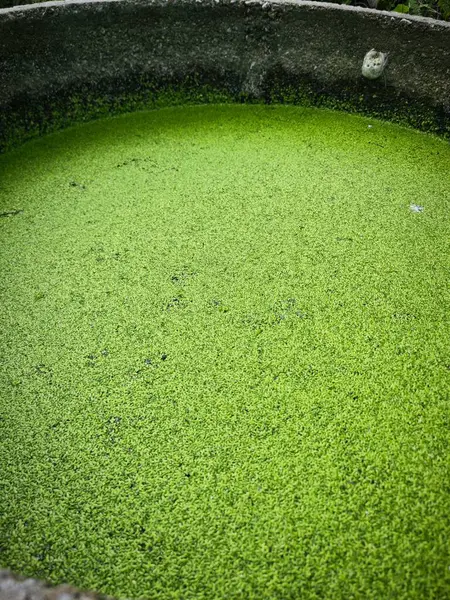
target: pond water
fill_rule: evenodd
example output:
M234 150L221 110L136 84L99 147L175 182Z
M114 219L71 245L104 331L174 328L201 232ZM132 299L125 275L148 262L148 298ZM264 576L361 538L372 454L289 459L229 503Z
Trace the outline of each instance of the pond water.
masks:
M0 564L21 573L130 598L445 598L450 588L449 387L450 372L449 271L450 146L445 141L389 124L330 111L278 106L195 106L140 113L83 125L32 142L0 158L1 379L0 424Z

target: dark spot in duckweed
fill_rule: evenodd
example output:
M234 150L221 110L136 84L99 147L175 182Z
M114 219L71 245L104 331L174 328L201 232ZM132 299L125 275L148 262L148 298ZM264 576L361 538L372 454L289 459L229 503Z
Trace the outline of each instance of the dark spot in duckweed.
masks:
M273 307L273 312L269 320L270 324L278 324L284 321L293 316L303 319L307 317L307 314L297 308L297 302L296 298L286 298L288 299L277 302Z
M99 263L107 261L121 261L127 258L128 249L126 248L122 249L122 251L107 252L103 246L104 245L100 245L96 247L91 247L85 255L95 254L95 261Z
M172 166L166 167L168 166L163 167L156 161L153 158L147 157L140 158L136 157L132 157L116 165L118 169L125 167L135 167L143 171L152 172L179 171L178 167Z
M106 425L106 432L108 440L112 445L116 443L122 421L122 417L115 415L108 417Z
M132 379L136 379L140 378L141 374L142 374L143 370L139 368L140 369L135 369L129 373L129 375Z
M71 181L69 184L70 187L77 188L80 190L85 190L86 188L84 185L79 183L75 181Z
M8 217L15 216L24 212L23 209L13 209L9 211L5 211L0 213L0 217Z
M98 357L96 354L89 354L87 357L86 366L93 367L97 366L96 365L96 361Z
M411 313L394 313L393 315L392 313L392 318L398 320L412 320L416 319L416 315L415 315Z
M214 299L210 301L210 304L220 312L225 313L229 311L229 307L223 304L224 303L220 300Z
M96 366L98 359L101 357L105 358L109 356L109 351L106 349L102 349L99 354L94 353L90 353L86 358L86 365L92 367Z
M152 167L154 168L158 166L156 161L152 159L148 158L137 158L133 157L122 162L116 165L116 168L122 168L128 166L134 166L142 168L145 168L145 162L150 168Z
M76 303L80 306L83 306L86 302L85 298L84 298L83 294L80 293L75 291L71 291L69 295L70 297L70 301Z
M52 545L51 543L47 543L42 549L40 553L37 556L36 554L36 558L38 561L42 561L48 558L49 553L52 549Z
M197 272L191 270L187 267L183 267L178 274L177 272L171 276L171 282L175 285L184 286L188 281L196 276Z
M144 364L146 364L148 366L158 367L158 365L155 361L155 359L152 360L151 358L147 358L145 359L144 360ZM163 362L167 360L168 356L166 353L162 353L159 358Z
M61 426L65 427L70 421L69 419L63 419L59 421L53 423L50 427L54 430Z
M166 310L178 309L182 309L187 307L188 303L185 298L181 295L178 296L173 298L168 302L166 306Z
M35 365L34 367L37 373L41 375L52 375L52 369L44 364L37 364L39 365Z
M135 164L141 161L140 160L140 159L135 158L131 158L131 159L126 160L116 165L116 168L121 168L125 166Z

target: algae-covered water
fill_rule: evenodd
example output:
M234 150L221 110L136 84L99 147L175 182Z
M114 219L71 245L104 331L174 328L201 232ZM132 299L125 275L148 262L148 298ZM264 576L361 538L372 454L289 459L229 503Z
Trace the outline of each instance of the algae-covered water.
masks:
M0 565L30 575L135 599L450 599L450 323L450 146L439 139L372 120L331 112L291 107L210 106L165 109L91 123L34 141L0 158L1 383L0 388Z

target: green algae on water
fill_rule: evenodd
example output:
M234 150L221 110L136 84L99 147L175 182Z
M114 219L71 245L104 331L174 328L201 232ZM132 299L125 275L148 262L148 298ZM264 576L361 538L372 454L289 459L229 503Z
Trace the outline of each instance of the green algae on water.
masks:
M32 142L0 158L1 301L0 502L0 564L23 574L98 590L124 598L417 599L450 598L449 380L450 376L449 277L450 146L441 140L378 121L315 109L253 106L195 106L128 115L77 127Z

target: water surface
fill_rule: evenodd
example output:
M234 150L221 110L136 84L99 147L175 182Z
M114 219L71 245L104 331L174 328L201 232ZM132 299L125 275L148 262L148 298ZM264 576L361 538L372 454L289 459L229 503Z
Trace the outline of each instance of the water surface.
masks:
M288 107L236 106L188 107L129 115L81 126L31 142L0 159L0 296L1 307L0 452L0 564L27 575L68 582L127 598L197 599L248 598L418 599L450 597L449 380L450 376L449 277L450 147L439 139L373 120L325 111Z

